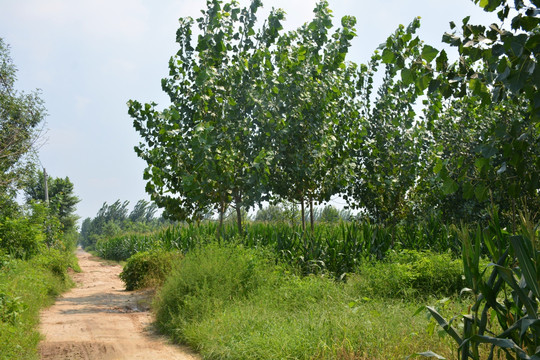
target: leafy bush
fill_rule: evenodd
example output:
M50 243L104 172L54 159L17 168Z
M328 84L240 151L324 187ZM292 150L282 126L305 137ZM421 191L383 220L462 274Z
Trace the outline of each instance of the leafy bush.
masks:
M0 290L0 322L7 323L16 326L20 323L20 315L27 307L21 302L19 297L14 297L2 290Z
M65 275L67 265L76 268L73 255L55 250L46 250L44 254L40 254L27 261L12 259L5 262L0 272L0 359L31 359L38 358L37 351L40 335L37 330L40 309L51 304L56 296L73 284ZM65 260L60 259L64 256Z
M25 217L17 217L15 218L5 218L0 221L0 248L2 248L14 257L21 259L27 259L37 254L44 246L45 236L40 227L36 226L31 220Z
M71 253L58 250L59 249L50 249L44 250L42 254L35 259L35 263L39 266L50 271L61 279L65 281L68 279L68 275L67 271L69 267L76 271L80 271L75 255Z
M450 295L457 294L465 285L463 277L463 269L461 261L453 258L449 253L439 254L426 251L402 250L404 251L391 253L384 261L371 262L367 260L358 270L358 274L352 274L348 282L353 291L368 297L398 298L416 296L429 296Z
M160 286L164 281L166 277L178 264L178 263L183 256L179 251L169 252L162 250L147 252L139 252L129 258L120 276L122 280L126 285L126 290L132 290L154 286Z
M195 320L208 316L221 309L228 303L247 296L271 278L267 266L267 260L260 256L256 250L244 248L240 246L211 244L189 252L181 262L178 268L167 279L156 299L155 303L157 324L161 329L178 340L182 338L182 325Z
M399 358L419 350L426 346L446 355L446 345L436 336L428 336L424 330L428 323L426 319L412 316L418 305L415 301L371 300L359 300L348 284L323 276L300 276L285 265L276 265L269 263L267 256L258 250L247 249L241 246L212 244L189 252L181 262L177 270L170 275L158 295L155 304L158 327L176 340L186 343L198 351L206 359L380 359Z

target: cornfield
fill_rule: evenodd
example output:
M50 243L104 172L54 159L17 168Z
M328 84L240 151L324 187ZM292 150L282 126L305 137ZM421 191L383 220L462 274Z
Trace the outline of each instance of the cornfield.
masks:
M127 234L99 241L95 248L101 257L116 260L125 260L137 252L158 249L188 251L199 245L217 241L226 242L235 242L247 247L265 248L274 252L282 261L299 266L306 273L327 271L337 276L350 272L364 259L383 259L389 251L402 249L429 250L440 252L450 251L458 256L462 248L455 228L442 224L435 220L420 224L400 225L392 227L377 225L366 222L342 222L333 224L317 223L313 231L283 223L274 223L254 222L246 224L244 235L240 236L234 224L224 224L219 238L216 237L218 224L212 221L202 223L198 225L190 224L179 224L150 234Z

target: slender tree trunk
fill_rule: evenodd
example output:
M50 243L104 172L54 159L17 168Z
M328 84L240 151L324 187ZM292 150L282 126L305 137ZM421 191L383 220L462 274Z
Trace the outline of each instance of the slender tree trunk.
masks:
M313 204L313 200L310 196L309 202L310 212L310 224L312 235L314 232L314 221Z
M301 201L301 212L302 228L305 233L305 215L304 200L302 196Z
M235 195L235 200L237 219L237 223L238 231L239 235L243 236L242 222L241 203L241 195L237 192Z
M217 231L217 235L218 241L219 242L221 238L222 229L223 225L224 215L225 209L225 205L223 201L222 201L220 205L219 214L219 223Z

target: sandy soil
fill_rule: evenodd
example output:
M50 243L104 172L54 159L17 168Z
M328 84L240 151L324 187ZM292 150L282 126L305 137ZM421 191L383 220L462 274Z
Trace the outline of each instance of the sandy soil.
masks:
M123 284L118 276L122 269L120 265L109 265L92 258L90 254L79 249L77 254L82 272L72 274L78 286L60 297L53 306L42 312L40 330L45 339L40 345L41 359L150 359L171 359L194 360L199 358L187 349L167 343L166 339L155 334L151 327L151 315L146 304L148 295L143 292L129 292L124 290Z

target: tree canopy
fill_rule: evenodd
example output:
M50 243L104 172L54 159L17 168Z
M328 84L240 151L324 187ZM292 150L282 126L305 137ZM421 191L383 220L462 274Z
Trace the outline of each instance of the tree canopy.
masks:
M38 90L28 93L18 91L15 87L17 69L10 56L10 50L4 39L0 37L0 193L5 197L8 192L20 187L24 178L30 171L30 162L26 161L41 133L41 128L46 112Z

